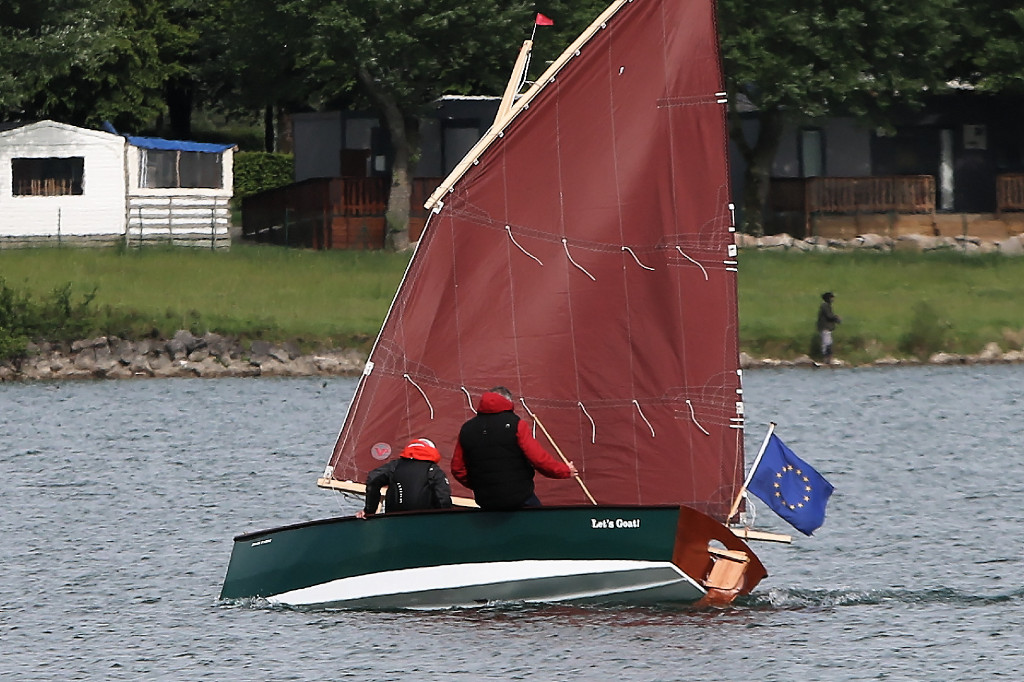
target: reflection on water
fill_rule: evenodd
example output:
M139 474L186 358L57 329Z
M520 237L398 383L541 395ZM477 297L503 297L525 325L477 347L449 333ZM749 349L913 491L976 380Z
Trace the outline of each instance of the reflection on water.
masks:
M748 451L759 445L768 421L777 421L779 437L836 485L824 528L789 545L756 546L771 574L754 593L728 608L610 608L521 604L434 613L303 611L253 603L221 604L216 599L235 533L355 511L357 503L315 488L355 384L348 379L258 379L134 381L39 385L0 385L4 438L0 459L1 640L0 675L28 679L321 679L337 677L384 679L724 679L980 679L1024 673L1020 522L1024 475L1019 464L1021 366L757 371L745 375ZM757 523L768 530L791 531L761 504Z

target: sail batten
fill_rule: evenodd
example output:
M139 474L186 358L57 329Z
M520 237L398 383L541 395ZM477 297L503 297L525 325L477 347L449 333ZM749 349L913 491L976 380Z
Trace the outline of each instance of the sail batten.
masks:
M687 504L723 520L742 481L743 461L736 286L722 88L711 3L701 0L624 0L614 3L510 109L499 130L491 130L427 203L434 210L370 357L374 371L363 376L332 457L335 476L360 480L389 451L398 451L409 438L429 437L449 459L458 433L483 391L504 384L536 413L566 456L574 461L600 504ZM538 494L546 504L590 504L578 487L538 479Z

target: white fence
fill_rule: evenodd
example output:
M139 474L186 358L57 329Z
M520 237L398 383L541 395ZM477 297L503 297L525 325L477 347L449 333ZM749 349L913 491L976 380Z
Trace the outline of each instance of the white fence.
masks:
M226 248L230 246L230 216L229 197L186 195L163 195L159 196L129 195L125 242L129 246L160 244L214 248Z

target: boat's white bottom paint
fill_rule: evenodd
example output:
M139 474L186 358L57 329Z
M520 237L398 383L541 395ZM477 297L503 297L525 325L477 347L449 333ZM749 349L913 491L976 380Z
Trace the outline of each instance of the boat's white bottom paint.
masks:
M611 601L635 603L696 601L706 594L703 587L670 562L619 560L530 560L526 561L458 564L389 571L341 579L267 597L270 603L294 606L316 606L362 608L403 608L426 609L477 606L504 601L546 602L563 601Z

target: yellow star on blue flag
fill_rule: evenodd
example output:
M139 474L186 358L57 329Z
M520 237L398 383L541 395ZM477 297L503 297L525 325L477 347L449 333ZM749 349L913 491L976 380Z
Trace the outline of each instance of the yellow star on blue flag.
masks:
M769 438L763 453L748 484L747 489L767 504L771 509L801 532L809 536L824 523L825 509L834 488L823 476L802 460L777 437L773 433Z

